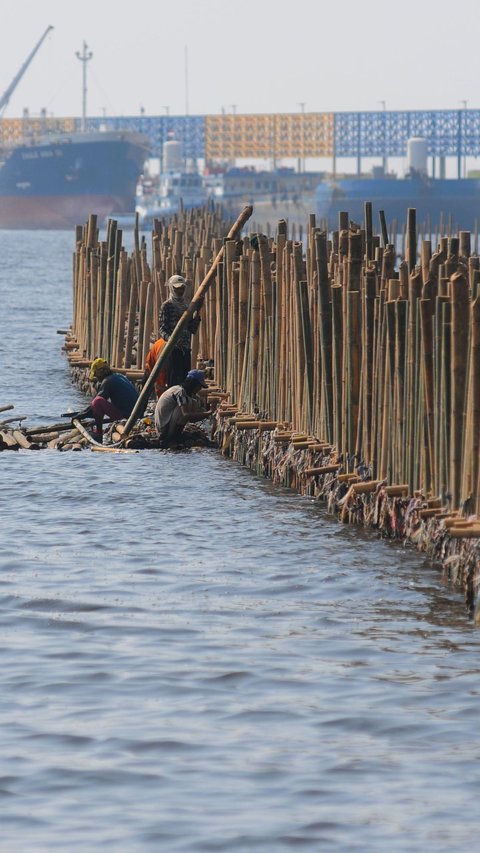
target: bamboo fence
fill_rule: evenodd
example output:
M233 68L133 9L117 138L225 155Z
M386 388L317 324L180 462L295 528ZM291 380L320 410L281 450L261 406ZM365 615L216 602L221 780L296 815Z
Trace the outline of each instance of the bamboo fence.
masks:
M168 222L156 219L151 237L151 261L149 261L146 241L135 228L132 252L128 253L123 246L123 235L115 220L109 220L105 241L99 240L96 216L92 215L85 226L76 228L76 249L73 260L73 321L65 345L72 368L87 366L97 356L105 358L115 370L122 371L134 380L143 377L145 359L151 344L159 337L159 313L162 302L168 298L167 281L172 274L183 274L189 283L190 296L202 279L212 259L212 247L217 240L222 246L222 235L227 233L229 227L223 220L219 208L205 208L182 211ZM205 309L199 335L193 339L193 358L196 359L199 347L207 350L206 339L214 335L216 305L212 299Z
M439 238L437 243L418 234L414 210L410 210L403 232L403 257L399 258L383 218L380 236L374 232L371 206L365 205L364 229L349 222L347 214L340 214L338 229L328 236L311 214L305 229L305 243L290 238L286 221L280 220L274 237L258 233L225 242L225 253L205 302L199 334L194 337L193 363L203 366L214 363L216 385L229 395L232 412L244 413L254 425L269 424L280 432L294 431L332 449L332 464L341 464L344 475L366 470L370 479L438 498L442 506L480 514L480 345L479 258L471 252L472 238L469 232ZM169 223L155 222L149 264L146 243L135 234L135 246L130 255L123 249L121 232L111 220L105 242L99 242L94 216L78 232L74 261L74 313L72 329L66 344L72 365L84 366L99 355L134 378L141 376L150 343L158 337L158 315L170 274L182 273L196 290L229 229L218 209L183 212Z
M241 250L227 243L224 270L217 284L217 302L222 304L222 315L217 315L215 350L216 380L240 410L306 435L335 449L335 461L341 461L346 474L367 469L372 480L407 485L409 494L420 492L440 498L443 505L478 514L480 508L479 459L480 423L480 345L479 258L470 254L471 239L468 231L442 240L435 247L426 239L418 246L414 209L409 211L404 258L396 265L396 248L373 233L367 206L364 229L348 224L347 216L340 217L340 228L329 237L309 219L306 246L287 238L286 222L280 222L274 239L259 234L243 240Z

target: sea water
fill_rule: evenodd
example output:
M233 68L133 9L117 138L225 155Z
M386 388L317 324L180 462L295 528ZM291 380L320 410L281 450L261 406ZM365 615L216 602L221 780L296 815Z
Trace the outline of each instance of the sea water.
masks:
M0 452L1 537L0 580L0 851L130 851L274 853L285 851L457 851L480 849L478 834L480 682L479 634L467 617L461 594L444 585L439 571L413 550L339 523L314 502L270 485L212 450L171 453L150 450L126 456L47 451ZM81 393L72 386L58 331L71 321L72 233L0 232L0 404L12 402L29 425L55 423L62 412L86 403Z

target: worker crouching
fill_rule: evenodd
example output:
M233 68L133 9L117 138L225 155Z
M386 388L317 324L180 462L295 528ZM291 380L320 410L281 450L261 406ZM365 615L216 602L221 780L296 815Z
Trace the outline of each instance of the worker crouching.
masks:
M134 407L139 395L133 383L124 375L113 371L105 359L97 358L92 362L89 376L90 380L100 383L96 395L88 408L82 416L93 416L95 423L95 427L92 431L92 437L101 444L103 440L103 421L106 416L114 421L128 418Z
M184 381L167 389L158 400L155 410L155 426L164 447L178 442L181 438L185 425L190 422L194 423L204 420L209 417L213 410L214 404L209 408L205 408L202 399L198 395L201 389L208 388L203 371L194 369L189 371Z

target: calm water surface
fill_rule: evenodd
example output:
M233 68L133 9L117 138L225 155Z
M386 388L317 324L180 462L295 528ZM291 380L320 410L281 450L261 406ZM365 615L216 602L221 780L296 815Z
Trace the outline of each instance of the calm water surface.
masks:
M480 788L480 680L479 635L465 615L461 596L442 585L439 573L415 553L336 523L312 502L269 485L211 451L171 454L149 451L127 456L21 452L0 454L1 512L0 614L0 851L7 851L252 851L424 851L479 850L478 803ZM11 402L34 423L56 422L60 413L84 400L72 387L56 330L69 324L72 234L0 232L0 403Z

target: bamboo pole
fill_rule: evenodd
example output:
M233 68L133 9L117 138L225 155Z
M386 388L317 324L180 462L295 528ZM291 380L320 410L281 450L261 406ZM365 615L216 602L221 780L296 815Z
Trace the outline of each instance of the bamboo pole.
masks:
M467 372L465 338L468 327L468 284L463 272L457 272L450 279L452 306L452 391L451 409L452 439L450 461L450 482L454 506L458 506L461 499L465 498L460 492L463 457L463 445L464 435L466 378Z

